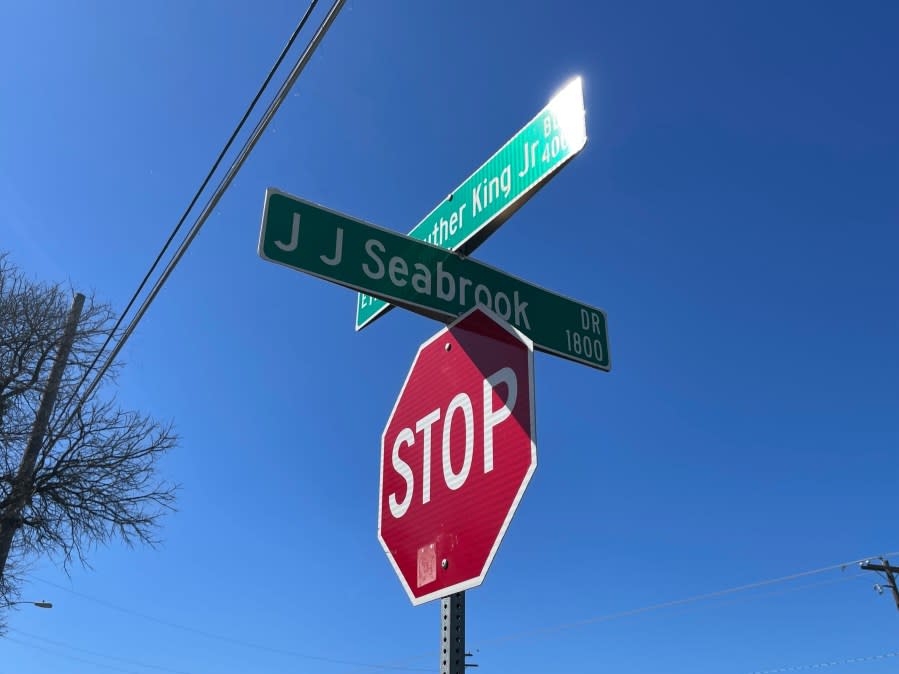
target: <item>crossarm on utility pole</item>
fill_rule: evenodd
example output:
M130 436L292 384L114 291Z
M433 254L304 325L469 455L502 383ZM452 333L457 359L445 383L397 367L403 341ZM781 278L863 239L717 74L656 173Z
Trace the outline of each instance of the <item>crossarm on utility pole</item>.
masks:
M882 564L874 564L867 561L860 564L860 569L883 572L886 576L898 611L899 609L899 588L897 588L895 573L899 573L899 567L891 566L888 560L881 558Z

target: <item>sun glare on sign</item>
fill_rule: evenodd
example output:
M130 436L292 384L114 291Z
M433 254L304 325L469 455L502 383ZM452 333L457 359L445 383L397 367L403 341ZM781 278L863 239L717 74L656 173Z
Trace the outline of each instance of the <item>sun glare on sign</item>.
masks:
M559 127L566 145L575 153L586 144L585 108L583 99L582 80L578 75L568 83L553 97L548 106Z

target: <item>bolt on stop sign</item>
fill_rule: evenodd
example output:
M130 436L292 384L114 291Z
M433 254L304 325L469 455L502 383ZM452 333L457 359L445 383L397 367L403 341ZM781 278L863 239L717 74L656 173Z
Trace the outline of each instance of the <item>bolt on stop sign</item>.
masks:
M378 537L413 604L417 604L480 585L536 466L532 342L513 327L479 306L433 336L419 348L383 433L381 447Z

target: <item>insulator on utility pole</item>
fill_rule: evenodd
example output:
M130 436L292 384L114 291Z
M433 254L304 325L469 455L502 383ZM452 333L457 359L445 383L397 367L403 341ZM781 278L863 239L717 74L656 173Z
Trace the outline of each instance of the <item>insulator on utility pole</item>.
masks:
M892 593L898 611L899 609L899 589L897 585L895 573L899 573L899 567L891 566L888 560L884 558L880 558L881 564L872 563L868 560L860 564L860 569L879 572L884 574ZM875 583L874 588L879 594L883 594L883 586Z

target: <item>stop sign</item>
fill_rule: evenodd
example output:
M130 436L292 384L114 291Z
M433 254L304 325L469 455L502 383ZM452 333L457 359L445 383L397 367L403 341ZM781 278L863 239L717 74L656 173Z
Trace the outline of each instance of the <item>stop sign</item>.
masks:
M414 605L480 585L536 466L533 378L533 346L531 341L503 320L479 306L421 344L382 435L379 504L378 538Z

